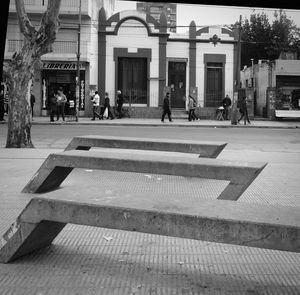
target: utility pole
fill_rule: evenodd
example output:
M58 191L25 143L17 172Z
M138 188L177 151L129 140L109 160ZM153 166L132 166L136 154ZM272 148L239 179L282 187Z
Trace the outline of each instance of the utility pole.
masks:
M76 122L78 122L80 107L80 51L81 33L81 0L79 0L79 14L78 33L78 37L77 60L77 66L76 85L76 101L75 105L76 111Z
M231 118L231 124L233 125L237 125L237 123L238 117L237 119L238 113L237 105L238 99L238 91L240 87L240 73L241 53L241 30L242 16L240 15L239 25L238 32L238 37L237 52L236 57L237 55L236 66L234 91L233 104Z

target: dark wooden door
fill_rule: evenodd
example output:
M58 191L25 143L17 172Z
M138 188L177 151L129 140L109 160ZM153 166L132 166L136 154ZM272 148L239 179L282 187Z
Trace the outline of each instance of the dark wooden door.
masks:
M184 62L169 62L168 69L168 85L171 89L171 107L174 108L185 108L185 103L184 99L186 92L186 63Z
M124 103L135 104L147 104L147 60L144 58L119 58L118 63L119 61L118 68L118 89L122 91L124 98Z
M221 63L208 63L207 66L206 74L207 80L206 86L205 105L207 107L218 107L222 105L223 93L223 68Z

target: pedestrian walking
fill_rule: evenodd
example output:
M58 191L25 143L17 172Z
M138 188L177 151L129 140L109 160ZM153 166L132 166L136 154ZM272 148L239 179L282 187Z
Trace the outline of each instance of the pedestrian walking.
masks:
M100 97L97 90L96 92L95 90L95 93L92 99L93 105L93 118L90 120L95 120L96 115L99 119L100 121L101 117L99 113Z
M57 92L56 99L57 97L57 122L59 119L60 113L62 116L64 122L65 120L65 105L67 101L67 99L63 92L63 89L60 87Z
M161 119L161 122L164 122L165 115L168 115L168 118L170 122L174 122L173 121L171 117L170 100L170 96L169 92L167 92L165 98L164 96L163 105L163 111Z
M30 104L32 117L33 119L33 112L35 101L35 97L31 92L30 97Z
M123 102L123 96L120 90L118 90L117 93L117 108L118 116L117 118L121 119L123 116L122 110Z
M195 113L196 103L192 96L189 95L188 108L188 121L192 121L199 120L199 119L196 115Z
M239 119L238 120L238 124L243 117L244 119L244 125L246 125L246 121L250 124L251 124L248 116L247 103L247 98L248 97L244 96L241 103L241 107L240 109L241 115Z
M99 100L99 110L100 118L98 119L103 120L103 114L105 110L104 106L105 104L105 97L101 95L101 97L99 94L100 99Z
M114 118L114 117L111 111L110 103L110 99L108 94L106 91L105 96L104 106L101 114L102 118L103 117L106 109L107 111L107 119L111 118L109 119L113 120Z
M5 90L1 89L0 94L0 121L5 121L4 118L4 110L5 112L4 105L4 91Z
M48 108L50 112L50 122L54 122L54 116L57 115L57 100L56 96L54 92L51 92L48 99Z
M223 108L224 106L224 118L225 120L229 120L229 116L228 115L231 104L231 100L229 96L228 97L228 93L223 100L222 103Z

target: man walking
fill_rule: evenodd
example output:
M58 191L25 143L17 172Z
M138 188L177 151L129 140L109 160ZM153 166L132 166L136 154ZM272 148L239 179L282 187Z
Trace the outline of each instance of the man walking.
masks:
M240 113L241 111L241 116L238 121L238 124L243 117L244 119L244 125L246 125L246 122L247 120L250 125L250 121L248 116L247 103L247 98L248 97L244 96L242 102L241 101L241 106Z
M92 99L93 105L93 118L90 120L95 120L95 119L96 114L99 119L100 121L101 117L99 113L100 95L99 97L98 91L95 91L95 94Z
M122 110L123 100L123 96L120 90L118 90L117 93L117 108L118 116L117 118L121 119L123 116Z
M57 115L57 99L55 93L52 91L49 96L48 101L48 107L50 111L50 122L54 122L54 116Z
M33 112L35 101L35 97L32 93L31 91L30 98L30 103L31 109L32 119L33 117Z
M167 92L165 97L163 101L163 112L161 120L161 122L164 122L165 115L168 115L169 121L172 122L173 122L172 118L171 118L170 101L170 96L169 92Z
M63 92L63 88L61 87L60 87L57 92L56 98L57 100L57 122L59 119L60 113L62 116L64 122L65 120L65 104L67 101L67 99Z
M231 100L229 96L228 97L228 93L225 98L224 98L222 102L222 106L224 107L224 119L226 120L230 119L228 117L229 109L231 105Z

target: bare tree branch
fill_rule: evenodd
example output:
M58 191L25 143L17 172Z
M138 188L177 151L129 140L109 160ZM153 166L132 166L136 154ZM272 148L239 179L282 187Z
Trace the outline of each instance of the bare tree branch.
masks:
M18 18L20 30L26 39L31 39L32 37L36 32L35 28L34 27L30 21L25 10L24 0L15 0L16 10ZM48 1L51 2L51 1L52 0Z
M50 45L53 43L56 37L57 32L59 28L59 19L58 19L61 2L61 0L49 0L47 10L44 14L41 23L40 29L39 29L36 42L39 44L39 54L42 55L51 51Z

